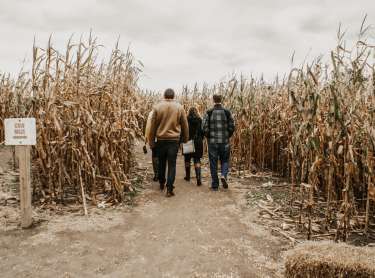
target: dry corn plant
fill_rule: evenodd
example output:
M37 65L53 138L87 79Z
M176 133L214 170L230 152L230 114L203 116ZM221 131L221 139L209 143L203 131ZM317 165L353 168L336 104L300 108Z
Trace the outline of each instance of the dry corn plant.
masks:
M211 96L215 93L221 93L225 99L225 106L232 110L238 128L232 139L232 164L239 170L271 170L285 177L290 177L290 213L295 217L300 230L305 232L310 240L317 225L321 232L335 234L337 239L347 240L349 231L359 230L368 232L370 219L374 220L371 202L374 198L375 111L375 85L374 52L374 47L365 42L367 29L362 25L359 39L352 50L345 49L343 41L344 35L338 31L338 46L331 54L330 63L323 63L321 57L309 65L293 69L287 78L281 81L277 79L270 85L261 80L234 77L230 80L211 87L204 85L202 89L196 86L192 89L184 87L181 101L188 107L195 104L203 113L211 103ZM325 214L324 221L315 215Z
M49 40L47 47L43 49L34 45L33 50L33 61L31 74L21 74L16 81L5 75L0 77L0 136L4 138L3 119L11 117L35 117L37 121L37 144L33 152L33 164L37 170L34 176L37 180L33 189L35 199L59 201L63 203L68 201L92 199L95 204L98 198L111 202L122 201L124 192L133 190L128 177L134 163L133 146L135 138L142 135L140 127L144 121L144 112L143 99L137 93L137 81L140 70L134 62L133 56L129 51L124 53L119 50L117 44L107 63L97 63L99 45L91 35L87 40L73 43L70 39L63 54L55 50Z

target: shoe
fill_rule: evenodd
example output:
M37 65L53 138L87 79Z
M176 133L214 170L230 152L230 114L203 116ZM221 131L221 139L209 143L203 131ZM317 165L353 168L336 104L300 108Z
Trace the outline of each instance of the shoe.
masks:
M184 177L185 182L186 181L190 181L190 177Z
M160 191L164 191L165 185L164 184L160 184Z
M228 189L228 184L226 178L223 176L222 175L221 180L222 184L224 189Z
M172 191L167 191L166 196L167 198L175 196L174 192Z
M154 182L157 182L158 181L158 177L156 175L153 179Z
M218 188L216 187L211 187L210 190L213 191L218 191Z

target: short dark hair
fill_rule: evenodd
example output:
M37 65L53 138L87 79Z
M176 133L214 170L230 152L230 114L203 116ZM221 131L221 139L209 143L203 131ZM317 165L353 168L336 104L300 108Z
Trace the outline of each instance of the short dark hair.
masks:
M218 94L214 94L213 97L213 98L214 103L218 104L216 103L221 103L222 101L222 96Z
M164 98L167 99L174 99L175 95L175 93L173 89L169 88L165 90L164 94Z

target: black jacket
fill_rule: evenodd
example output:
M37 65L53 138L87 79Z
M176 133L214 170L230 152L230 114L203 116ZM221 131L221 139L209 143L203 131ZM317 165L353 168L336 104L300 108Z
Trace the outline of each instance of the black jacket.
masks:
M199 117L197 117L189 115L188 117L189 135L189 140L194 140L195 150L194 157L202 158L203 154L203 138L202 123L202 119Z

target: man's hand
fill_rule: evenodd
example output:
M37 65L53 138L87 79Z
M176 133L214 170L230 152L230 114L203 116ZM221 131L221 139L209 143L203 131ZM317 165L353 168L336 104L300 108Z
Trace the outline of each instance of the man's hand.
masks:
M155 146L155 142L150 142L149 145L150 149L153 149Z

